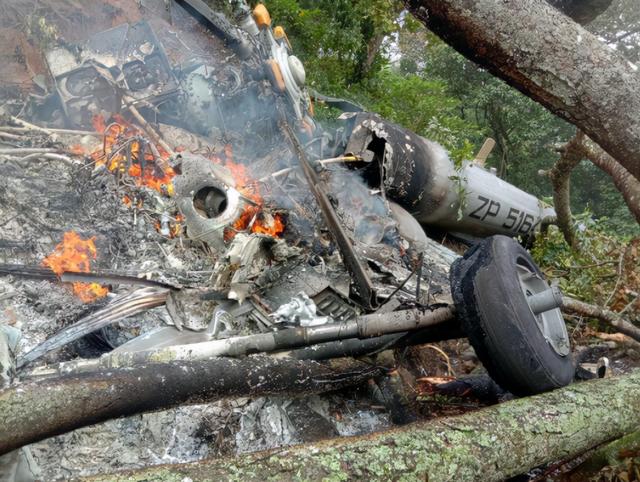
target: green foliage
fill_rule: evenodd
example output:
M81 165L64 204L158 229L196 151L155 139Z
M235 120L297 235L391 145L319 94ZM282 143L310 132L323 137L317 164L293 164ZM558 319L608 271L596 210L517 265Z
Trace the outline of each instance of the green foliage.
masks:
M519 187L539 197L552 195L550 183L538 175L538 171L551 169L558 156L554 146L564 143L574 135L574 128L525 96L467 60L425 29L416 19L402 11L402 3L395 0L265 0L275 23L284 26L295 51L305 65L309 87L325 94L348 98L374 112L444 146L458 165L464 160L472 158L487 137L493 137L498 143L488 161L489 166L496 167L500 176ZM575 212L590 209L601 228L620 235L639 234L640 230L608 176L588 162L583 162L572 174L572 207ZM375 53L373 64L365 68L368 49L375 47L380 34L388 36ZM316 110L322 122L330 122L337 112L319 106Z
M580 164L572 174L571 181L572 193L571 191L572 210L577 211L587 209L594 214L602 228L613 234L625 237L634 236L640 236L640 226L635 220L629 211L622 196L605 173L593 164L585 161Z
M392 13L397 10L400 4L393 0L354 1L348 0L268 0L266 4L276 22L284 26L297 54L302 60L309 75L310 86L326 94L338 94L350 85L361 69L369 40L379 33L385 35L397 27ZM378 54L373 73L384 63Z
M552 226L546 236L539 236L531 252L535 260L543 269L548 278L558 280L563 293L593 303L604 305L616 287L620 257L624 248L624 244L619 237L611 235L606 226L600 221L595 221L589 211L576 216L576 234L581 247L580 251L574 251L568 246L559 230Z
M364 84L353 86L349 90L350 97L390 120L406 127L427 138L441 143L451 152L454 159L469 158L473 155L473 146L467 138L477 132L477 126L459 117L460 101L447 95L446 85L442 81L426 79L416 75L404 75L389 67L381 70L377 76Z

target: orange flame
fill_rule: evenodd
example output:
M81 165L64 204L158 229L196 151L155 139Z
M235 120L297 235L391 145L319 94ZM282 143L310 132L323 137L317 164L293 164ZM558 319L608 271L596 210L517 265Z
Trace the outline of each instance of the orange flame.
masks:
M158 161L167 161L171 156L159 146L148 147L143 151L143 143L138 139L145 135L140 129L124 120L120 115L114 115L115 122L106 126L103 116L94 116L92 122L96 131L104 135L103 147L94 151L91 155L97 165L105 165L110 172L125 174L135 179L137 186L146 186L159 192L169 195L173 194L172 180L176 172L170 167L161 168ZM160 155L160 159L156 159L153 153L154 149Z
M265 220L257 219L252 228L252 232L257 233L266 234L275 237L279 237L284 231L285 225L281 215L277 214L273 217L273 221L267 224L263 221Z
M90 268L91 262L97 258L97 250L95 244L95 237L84 240L75 232L72 231L64 233L63 241L56 246L54 252L45 258L42 263L43 265L49 267L55 274L60 275L65 272L89 272ZM97 283L73 283L73 291L83 302L88 303L105 296L109 290Z
M247 166L233 161L233 154L231 146L227 144L224 149L224 161L217 157L212 158L213 162L223 164L230 172L236 182L236 187L240 194L254 202L255 205L248 204L244 209L240 217L236 220L231 229L227 230L225 238L228 241L232 239L237 231L244 231L248 230L252 233L265 234L274 237L279 237L284 232L285 226L282 216L278 214L271 216L261 216L263 210L264 200L260 192L259 184L253 181L251 174Z

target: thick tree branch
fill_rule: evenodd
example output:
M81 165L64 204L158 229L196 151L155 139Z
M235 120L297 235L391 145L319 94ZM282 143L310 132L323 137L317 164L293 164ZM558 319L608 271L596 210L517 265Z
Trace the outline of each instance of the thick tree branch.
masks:
M30 443L78 428L118 417L173 407L181 404L200 403L231 397L314 393L333 390L363 382L384 372L383 368L350 359L339 359L323 362L277 359L265 356L234 358L216 358L200 361L152 363L136 367L115 368L103 371L78 375L70 375L20 384L0 391L0 455Z
M553 193L554 205L557 216L557 224L567 243L574 249L578 249L578 244L575 233L570 205L570 175L572 171L580 162L582 158L582 150L581 146L584 136L580 131L561 149L562 154L551 170L546 173L550 179L553 187Z
M542 0L516 0L508 1L486 0L405 0L406 7L430 29L461 53L490 71L561 117L576 125L622 165L633 176L640 179L640 101L639 77L637 68L593 35Z
M577 249L578 245L573 224L570 206L570 175L572 171L580 162L584 158L588 159L611 177L614 184L623 197L627 206L638 223L640 223L640 180L635 178L620 164L580 131L561 149L562 155L550 171L542 172L550 178L553 188L554 205L557 213L557 224L567 242L572 248Z
M181 480L186 477L196 480L236 480L259 481L270 479L285 480L413 480L499 481L524 472L538 465L572 457L587 450L636 430L640 422L640 371L627 376L580 383L545 394L504 403L457 417L442 418L368 436L336 439L311 445L293 447L284 451L259 453L230 458L215 458L192 464L156 467L137 471L99 477L96 480Z

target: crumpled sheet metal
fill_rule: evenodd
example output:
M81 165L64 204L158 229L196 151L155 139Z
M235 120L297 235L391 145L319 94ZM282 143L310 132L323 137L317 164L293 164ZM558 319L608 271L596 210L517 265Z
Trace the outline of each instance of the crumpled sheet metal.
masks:
M298 326L316 326L328 323L332 320L327 316L321 316L317 314L317 308L313 300L304 292L299 292L289 303L282 305L271 315L277 323L286 323Z
M227 297L242 303L256 288L254 281L268 266L271 259L271 253L267 246L273 244L272 239L261 235L253 234L237 233L226 252L218 261L214 269L216 275L215 288L221 291L228 289Z
M121 106L120 94L110 80L113 72L120 72L114 80L118 87L124 90L135 101L153 102L158 101L176 93L179 85L170 65L164 49L149 24L145 20L134 24L124 24L95 34L77 51L61 46L55 48L46 53L47 62L51 73L55 80L57 90L63 102L66 115L75 126L82 126L90 123L92 116L96 114L118 112Z
M452 165L445 150L439 144L427 140L416 134L373 113L364 112L355 114L343 115L342 118L350 118L351 130L344 152L357 155L370 162L378 162L382 180L382 187L388 197L399 204L422 222L421 217L427 217L449 199L450 176L454 174Z

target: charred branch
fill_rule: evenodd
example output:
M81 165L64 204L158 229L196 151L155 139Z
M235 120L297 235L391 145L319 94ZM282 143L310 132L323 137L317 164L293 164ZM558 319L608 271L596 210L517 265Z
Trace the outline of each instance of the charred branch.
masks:
M349 359L339 359L324 363L254 356L240 359L218 358L196 361L151 363L133 368L116 368L89 374L73 375L21 384L0 392L0 455L27 444L88 425L118 417L158 410L184 404L202 403L230 397L251 397L277 394L302 395L334 390L361 383L384 372L384 368Z

